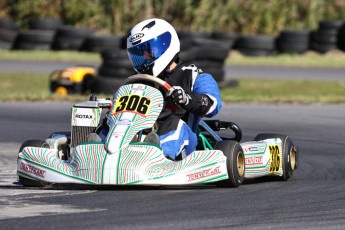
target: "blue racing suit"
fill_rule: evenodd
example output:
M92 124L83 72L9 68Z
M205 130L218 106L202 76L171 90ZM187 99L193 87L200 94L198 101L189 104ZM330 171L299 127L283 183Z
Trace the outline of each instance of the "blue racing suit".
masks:
M161 78L173 86L179 86L183 88L185 92L190 98L189 103L185 106L178 106L176 111L167 116L157 120L158 130L157 132L159 136L161 146L165 155L172 159L177 159L180 154L187 156L196 149L197 143L197 130L199 121L203 117L213 117L220 111L222 104L219 88L217 83L210 74L204 73L194 65L184 66L183 62L179 62L173 71ZM162 112L163 114L172 109L173 106L169 105L170 102L166 102L165 107Z

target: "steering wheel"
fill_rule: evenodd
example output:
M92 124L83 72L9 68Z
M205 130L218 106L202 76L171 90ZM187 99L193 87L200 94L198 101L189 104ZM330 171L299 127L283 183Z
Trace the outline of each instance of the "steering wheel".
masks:
M146 81L154 83L157 83L161 88L167 92L168 92L173 89L171 85L163 80L159 78L146 74L137 74L135 75L130 76L125 80L125 84L132 83L140 81ZM176 112L171 109L168 109L166 110L160 114L158 119L163 119L167 117Z
M168 92L168 91L172 89L172 86L163 80L157 77L151 76L153 75L143 74L137 74L135 75L130 76L125 80L125 84L130 83L136 82L139 81L147 81L151 82L156 83L160 86L165 90Z

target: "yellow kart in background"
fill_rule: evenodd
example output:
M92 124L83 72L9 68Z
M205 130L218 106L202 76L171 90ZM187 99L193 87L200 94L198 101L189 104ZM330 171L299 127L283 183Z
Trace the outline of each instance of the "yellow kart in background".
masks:
M70 67L63 70L59 70L53 71L50 75L50 91L60 96L63 96L69 94L81 94L86 92L91 89L92 82L95 75L96 71L94 67L86 66L76 66L74 67Z

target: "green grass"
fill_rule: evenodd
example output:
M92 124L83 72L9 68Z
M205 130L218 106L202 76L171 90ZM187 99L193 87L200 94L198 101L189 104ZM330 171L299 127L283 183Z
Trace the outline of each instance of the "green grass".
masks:
M294 54L273 54L269 56L258 57L245 56L234 50L230 52L225 64L230 65L249 65L253 66L257 65L264 66L285 66L308 67L318 67L341 68L345 68L345 52L339 51L332 51L325 54L320 54L310 51L302 55ZM40 50L32 51L20 51L12 50L14 51L2 50L0 48L0 60L22 60L45 61L63 61L96 62L101 63L101 57L99 53L94 53L71 51L38 51Z
M81 101L86 99L88 95L69 95L64 97L60 97L50 93L49 88L49 77L47 74L39 73L24 73L12 72L8 73L3 71L0 75L0 93L0 101L41 101L50 100L55 101L59 100L72 101Z
M12 50L12 51L0 49L0 60L21 60L44 61L62 61L66 62L70 61L91 62L101 62L101 57L99 53L93 53L73 51L52 51L30 50Z
M325 54L320 54L315 52L309 51L302 55L294 54L273 54L269 56L257 57L249 56L245 56L236 51L232 51L226 61L227 65L267 66L278 66L311 67L317 67L340 68L345 68L345 52L337 50L338 51L331 51Z
M345 103L345 81L334 82L330 81L293 80L275 80L253 79L240 79L238 87L225 88L221 91L223 102L230 102L271 103ZM0 73L0 101L36 101L53 100L82 101L87 99L89 95L69 95L65 97L59 97L49 92L49 79L48 75L40 73ZM97 95L100 97L112 97L112 95Z
M221 93L223 101L230 102L240 102L263 103L301 103L305 104L312 103L345 103L345 81L327 81L305 80L277 80L255 79L240 79L238 87L224 89Z

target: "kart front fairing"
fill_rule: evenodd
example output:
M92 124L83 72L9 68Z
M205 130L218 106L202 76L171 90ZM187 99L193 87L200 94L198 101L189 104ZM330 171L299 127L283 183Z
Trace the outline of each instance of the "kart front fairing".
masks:
M151 128L161 112L164 102L163 96L159 89L143 84L135 83L125 85L119 88L114 99L114 103L108 116L109 132L104 142L85 142L71 148L70 158L66 160L60 159L56 148L25 147L19 154L18 161L18 175L31 179L43 181L50 183L76 183L99 184L152 184L171 185L203 183L225 180L228 176L225 156L221 150L211 150L195 151L186 158L180 161L172 161L165 157L160 146L152 143L142 142L132 142L140 130ZM52 147L59 139L51 138L47 140Z

